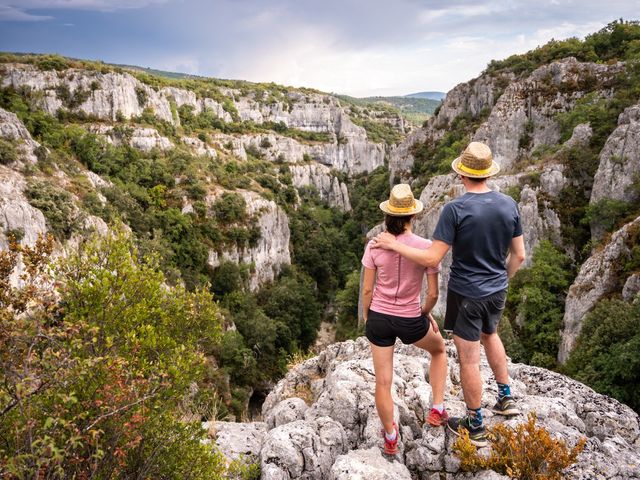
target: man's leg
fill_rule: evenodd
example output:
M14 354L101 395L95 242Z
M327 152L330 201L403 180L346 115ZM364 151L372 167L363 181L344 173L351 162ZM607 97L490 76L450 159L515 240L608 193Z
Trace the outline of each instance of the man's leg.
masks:
M509 416L519 415L520 411L517 407L515 402L511 396L505 350L502 342L497 333L489 334L481 333L481 341L485 349L486 356L498 385L498 400L492 409L493 413L500 415Z
M493 372L497 382L503 384L508 384L509 381L506 358L506 353L502 342L497 333L489 334L481 333L481 342L485 349L485 353L489 364Z
M482 395L482 381L479 368L480 358L480 341L468 341L454 334L454 341L458 354L460 366L460 375L465 402L469 409L476 409L480 408Z

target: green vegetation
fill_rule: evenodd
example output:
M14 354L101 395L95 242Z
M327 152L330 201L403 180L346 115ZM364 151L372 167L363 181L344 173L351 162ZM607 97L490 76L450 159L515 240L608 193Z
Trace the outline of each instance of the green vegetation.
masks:
M13 142L7 141L3 139L0 139L0 165L7 165L17 160L17 153L16 148Z
M637 387L640 377L640 301L630 304L617 299L602 300L585 318L580 335L566 365L565 369L568 374L592 387L599 392L614 397L640 412L640 392Z
M198 422L184 422L183 416L198 399L188 396L192 383L204 386L207 381L205 356L214 350L220 339L221 323L218 308L205 290L190 292L181 287L168 287L155 259L139 257L131 241L122 234L88 242L75 254L56 265L52 279L48 276L48 258L52 250L52 239L40 239L32 249L11 243L10 249L0 252L0 315L3 327L0 333L0 438L0 475L4 478L130 478L135 477L213 479L222 478L226 470L222 457L202 442L206 434ZM27 266L24 287L17 289L10 286L9 277L19 253ZM47 286L53 279L59 285L59 300Z
M495 74L506 71L522 74L530 73L538 67L567 57L574 57L581 61L600 62L628 61L640 58L640 23L636 21L625 21L621 20L612 22L601 30L586 37L584 41L574 38L559 41L553 40L542 46L521 55L513 55L502 61L492 60L487 67L486 73Z
M40 210L44 215L47 221L48 226L57 238L61 240L68 239L77 227L78 213L75 208L70 193L57 187L48 182L30 180L24 193L32 206Z
M403 117L415 125L421 125L429 118L433 115L436 109L442 101L425 98L405 96L377 97L373 97L357 98L344 95L336 95L341 101L360 107L375 115L381 110L389 112Z
M508 296L508 301L501 327L504 332L505 347L514 361L526 363L552 369L556 368L556 359L559 346L566 292L574 275L571 266L571 260L547 241L543 241L534 249L532 266L519 271L511 281Z
M418 188L420 189L426 185L431 177L435 175L448 173L451 169L451 163L464 149L469 142L473 133L488 116L490 112L489 109L484 109L475 118L468 114L461 114L453 120L442 138L435 142L428 141L424 143L418 143L413 146L412 153L415 159L412 169L412 176L418 180Z

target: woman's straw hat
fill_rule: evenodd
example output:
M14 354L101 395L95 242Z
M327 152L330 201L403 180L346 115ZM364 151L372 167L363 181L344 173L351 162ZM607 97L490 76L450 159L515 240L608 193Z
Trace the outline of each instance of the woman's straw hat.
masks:
M459 157L452 162L452 169L460 175L475 178L486 178L497 174L500 170L499 165L493 161L492 152L488 146L480 142L471 142Z
M387 214L393 216L404 216L415 215L423 210L423 203L420 201L415 199L409 185L405 184L398 184L393 187L390 193L389 200L385 201L380 204L380 209Z

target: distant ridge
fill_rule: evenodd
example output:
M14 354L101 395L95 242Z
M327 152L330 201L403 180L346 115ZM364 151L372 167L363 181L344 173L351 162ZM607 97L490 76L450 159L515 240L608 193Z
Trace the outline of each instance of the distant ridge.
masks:
M405 97L414 98L423 98L440 101L444 99L446 95L446 92L430 91L420 92L405 95Z

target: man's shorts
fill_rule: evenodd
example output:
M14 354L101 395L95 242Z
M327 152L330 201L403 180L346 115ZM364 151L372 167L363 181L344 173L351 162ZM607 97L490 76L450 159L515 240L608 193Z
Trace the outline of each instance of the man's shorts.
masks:
M413 318L401 317L376 312L369 309L366 325L366 335L370 342L377 346L383 347L394 346L397 336L405 344L411 344L421 339L427 334L429 327L429 323L425 315L421 315Z
M506 303L507 291L506 289L479 299L468 298L450 290L447 293L447 302L444 326L444 331L453 331L453 334L458 336L465 340L472 341L480 341L480 332L487 334L491 334L495 333Z

